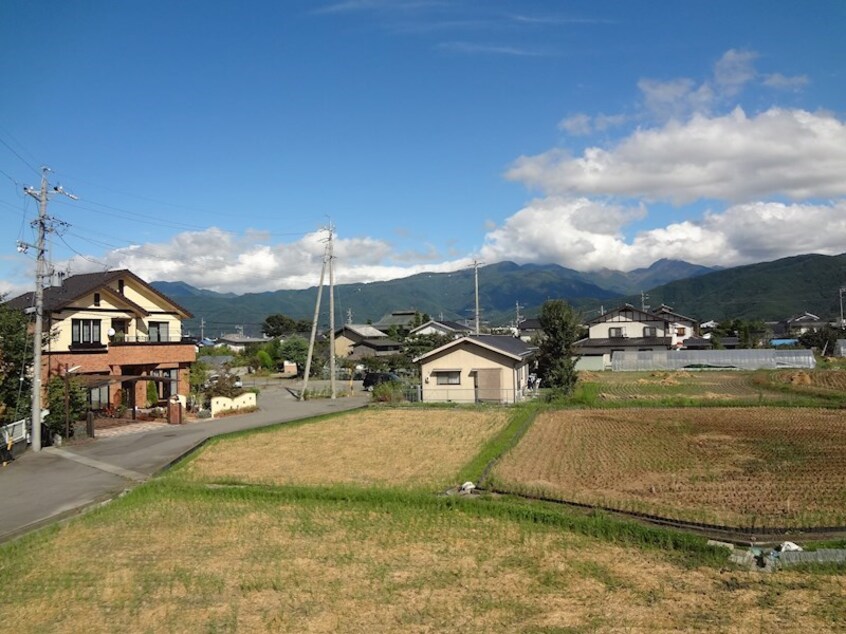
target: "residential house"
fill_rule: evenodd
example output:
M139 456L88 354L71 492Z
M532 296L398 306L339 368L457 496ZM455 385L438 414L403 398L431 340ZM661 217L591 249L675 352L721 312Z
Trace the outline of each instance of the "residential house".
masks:
M435 320L431 320L413 329L409 332L409 336L438 335L444 336L459 337L472 333L473 329L468 326L455 321Z
M240 353L245 352L247 346L255 344L258 345L269 343L270 339L263 337L251 337L245 335L241 332L220 335L213 346L220 348L226 346L233 352Z
M525 342L530 342L538 335L542 332L539 318L528 318L521 321L518 325L518 337Z
M99 410L108 406L146 404L147 382L156 382L159 397L165 399L176 394L186 395L189 391L189 370L196 357L195 344L182 340L181 321L192 316L190 312L155 289L130 271L124 270L75 275L65 278L60 285L44 289L44 328L51 334L42 354L42 376L44 384L52 377L70 372L88 387L91 407ZM27 311L34 307L34 291L7 301L9 307Z
M349 355L349 359L361 359L367 357L396 355L400 353L403 345L397 341L385 336L386 337L370 338L364 339L354 345Z
M815 332L827 326L831 325L827 320L821 319L819 316L806 312L801 315L796 315L778 322L773 326L773 333L775 337L787 338L800 336L808 332Z
M335 331L335 356L342 358L351 356L356 345L366 340L373 340L381 338L387 338L387 335L373 326L368 324L346 324Z
M671 338L671 347L678 348L686 347L686 341L690 338L697 339L698 330L698 322L692 318L684 316L673 311L671 307L662 304L654 313L660 317L664 318L667 323L667 327L666 331Z
M422 384L422 400L426 402L484 402L515 403L523 399L528 391L528 381L535 348L517 338L497 335L468 335L415 358L414 362L420 364Z
M625 305L599 315L587 322L589 332L587 337L575 343L573 347L574 351L580 358L577 364L578 369L600 370L611 368L611 358L614 352L664 350L683 347L685 340L692 338L695 346L703 344L696 336L696 321L673 312L670 307L663 306L654 312L636 308L630 304Z
M374 327L384 332L388 332L392 328L397 331L408 333L415 325L421 317L420 313L415 310L398 310L384 316L378 321L373 324Z

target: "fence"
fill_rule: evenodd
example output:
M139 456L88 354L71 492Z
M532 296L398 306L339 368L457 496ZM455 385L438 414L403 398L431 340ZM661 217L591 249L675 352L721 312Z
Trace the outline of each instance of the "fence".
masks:
M492 403L509 404L518 403L534 397L535 392L524 389L486 388L451 388L444 386L424 386L422 390L422 401L427 402L481 403Z
M30 418L24 418L6 425L0 426L0 439L5 447L10 440L14 444L24 441L28 443L30 440L29 434ZM42 422L49 413L50 409L43 409L41 413L41 418Z
M727 369L749 370L791 368L814 369L816 362L812 352L808 350L744 349L735 350L679 350L643 351L637 352L621 351L613 352L612 361L612 371L692 370Z

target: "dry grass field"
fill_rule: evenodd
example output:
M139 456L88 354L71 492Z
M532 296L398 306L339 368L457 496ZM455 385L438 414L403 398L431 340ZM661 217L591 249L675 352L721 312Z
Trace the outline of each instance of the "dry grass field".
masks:
M9 632L294 632L298 633L449 632L735 632L826 633L846 629L846 577L785 571L774 575L681 564L661 551L612 543L535 523L447 509L408 506L277 499L237 488L181 487L152 484L92 514L0 550L0 621Z
M579 376L579 382L593 384L598 397L602 401L651 400L679 397L717 401L742 399L751 400L763 399L768 400L780 399L784 397L783 393L771 386L768 372L718 371L701 371L697 372L679 371L654 371L652 372L582 372Z
M807 389L828 391L842 393L846 394L846 371L842 370L800 371L792 370L794 371L781 371L773 374L773 378L776 382L790 386L794 389L802 390Z
M496 486L507 490L660 515L665 517L733 526L773 527L846 526L846 412L837 409L763 408L706 408L615 410L563 410L541 414L519 444L499 462L492 475Z
M506 425L508 418L507 410L409 409L369 409L306 425L289 425L215 443L184 467L181 477L209 482L231 481L280 485L318 485L341 484L422 487L455 485L454 479L460 468L472 458L490 438Z

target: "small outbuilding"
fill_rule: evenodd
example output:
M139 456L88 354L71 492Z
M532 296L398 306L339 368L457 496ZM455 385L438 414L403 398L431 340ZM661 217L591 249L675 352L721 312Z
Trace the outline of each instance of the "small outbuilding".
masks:
M413 360L421 365L422 401L427 402L459 402L466 403L483 402L516 403L524 399L529 392L528 383L531 363L535 354L535 348L515 337L494 335L469 335L455 340Z

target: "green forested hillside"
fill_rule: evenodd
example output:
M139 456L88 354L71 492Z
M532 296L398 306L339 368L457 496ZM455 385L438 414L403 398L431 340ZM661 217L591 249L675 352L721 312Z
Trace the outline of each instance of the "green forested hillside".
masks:
M840 316L839 289L846 281L846 254L828 256L811 254L733 268L670 283L649 291L650 305L655 306L665 303L681 313L703 320L732 318L778 320L806 312L813 313L824 319L834 319ZM639 303L640 297L630 296L629 302Z

